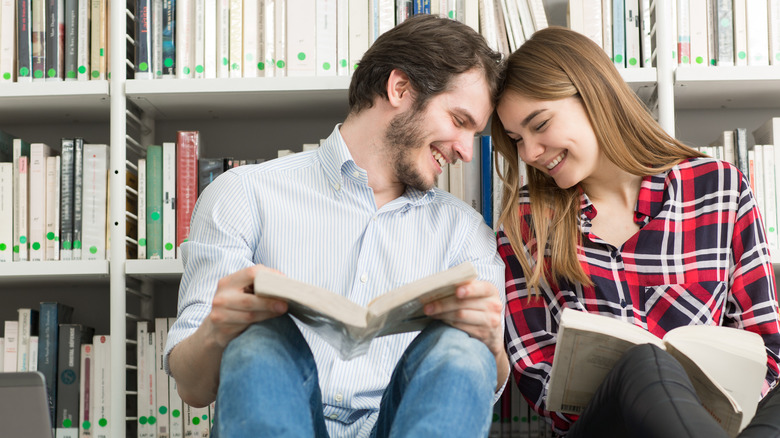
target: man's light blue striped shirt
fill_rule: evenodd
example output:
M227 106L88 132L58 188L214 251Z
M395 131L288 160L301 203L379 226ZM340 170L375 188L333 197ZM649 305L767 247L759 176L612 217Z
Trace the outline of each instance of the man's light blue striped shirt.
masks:
M179 292L178 319L170 330L163 363L168 370L168 355L174 346L193 333L209 313L218 279L254 264L262 264L278 270L290 277L339 293L364 306L383 292L470 260L479 272L479 279L493 283L504 301L504 265L497 253L494 234L475 210L449 193L436 189L423 192L409 188L402 196L377 209L366 171L356 165L337 127L318 150L289 156L260 164L234 168L211 183L199 198L193 214L189 239L181 247L185 270ZM337 352L311 329L299 324L317 363L327 427L332 437L363 437L368 435L376 420L381 398L396 363L417 333L394 335L374 339L367 354L349 361L340 360Z

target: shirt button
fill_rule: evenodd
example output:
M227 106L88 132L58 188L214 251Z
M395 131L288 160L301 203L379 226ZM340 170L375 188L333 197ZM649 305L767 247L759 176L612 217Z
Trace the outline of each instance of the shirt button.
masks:
M339 191L341 189L341 185L338 183L337 183L333 186L335 190Z
M353 175L355 178L359 178L360 177L360 173L359 171L355 171L354 170Z
M336 402L342 402L343 398L343 395L340 393L339 393L335 395L335 398Z
M627 305L627 301L626 303L625 299L622 299L620 304L622 308L625 308Z
M611 252L611 256L613 259L618 257L618 252L615 250L614 250Z
M367 274L362 274L360 278L360 280L362 283L366 283L368 278Z
M337 414L333 414L329 416L330 419L335 420L339 417L338 416Z

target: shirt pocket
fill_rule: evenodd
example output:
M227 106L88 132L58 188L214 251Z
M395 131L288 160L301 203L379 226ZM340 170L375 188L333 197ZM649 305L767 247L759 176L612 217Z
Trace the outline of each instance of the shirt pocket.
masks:
M720 281L705 281L688 283L652 286L644 286L642 296L642 306L649 331L660 336L676 327L688 325L722 325L722 320L728 293L728 286L726 282Z

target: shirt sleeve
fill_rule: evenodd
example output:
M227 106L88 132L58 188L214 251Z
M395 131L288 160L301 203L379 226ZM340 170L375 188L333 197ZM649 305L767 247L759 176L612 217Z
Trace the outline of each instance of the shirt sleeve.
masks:
M554 299L555 291L545 284L540 287L540 295L530 296L521 264L502 229L497 234L498 250L505 264L505 286L507 299L505 339L512 372L520 392L532 408L540 415L549 419L557 433L565 433L579 416L547 411L546 406L546 399L551 367L553 362L558 329L558 320L550 313L550 306L557 308ZM528 255L529 248L524 245L523 250Z
M246 267L254 265L252 248L258 237L258 232L261 228L256 214L252 212L245 188L240 177L232 172L227 172L216 179L204 190L197 202L192 215L190 234L187 241L182 244L180 248L184 267L184 271L179 289L177 319L169 331L163 358L165 371L170 373L168 360L171 350L180 342L194 333L210 312L213 299L219 279Z
M754 332L762 336L767 352L767 368L765 389L773 387L778 378L778 363L780 363L780 326L778 322L778 308L774 272L761 216L747 180L741 173L737 172L738 176L738 189L740 193L733 230L732 251L734 266L729 279L730 292L725 314L724 325L740 328Z

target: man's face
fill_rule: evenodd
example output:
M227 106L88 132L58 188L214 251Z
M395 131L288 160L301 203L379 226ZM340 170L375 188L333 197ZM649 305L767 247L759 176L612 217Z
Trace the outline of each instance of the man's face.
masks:
M473 139L475 134L483 130L492 112L488 85L481 71L476 69L453 77L449 90L431 98L423 108L418 110L410 109L403 113L396 115L386 129L384 142L386 150L393 161L394 172L397 180L406 185L422 191L428 190L435 185L444 165L458 160L471 161L473 152Z

